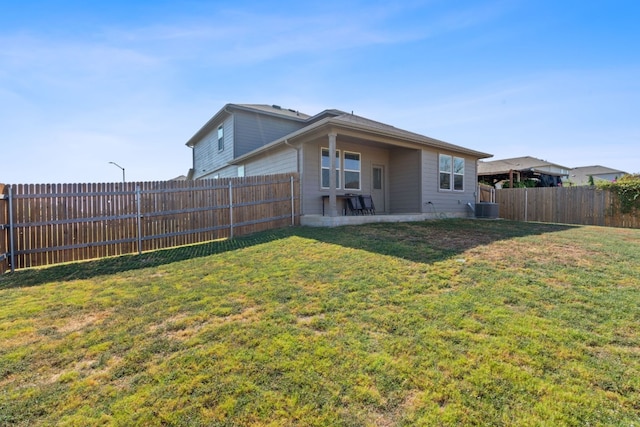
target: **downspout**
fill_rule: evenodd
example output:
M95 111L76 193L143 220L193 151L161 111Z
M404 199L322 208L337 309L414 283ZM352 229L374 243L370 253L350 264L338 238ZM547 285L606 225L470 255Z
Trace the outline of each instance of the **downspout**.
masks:
M285 138L284 142L287 146L295 150L296 150L296 168L299 175L301 173L300 160L300 151L301 147L300 146L296 147L290 144L287 138L286 140Z
M192 149L192 169L193 173L191 175L191 179L193 180L197 179L195 177L197 173L196 164L195 150L195 146L191 146L190 148Z
M302 147L300 146L297 147L290 144L287 138L284 139L284 144L289 147L294 149L296 152L296 168L300 182L300 213L302 216L304 209L304 202L303 204L304 199L303 184L301 170L300 152ZM291 190L293 195L293 180L291 186L292 184ZM292 216L293 214L293 197L292 199ZM293 216L292 219L293 222Z

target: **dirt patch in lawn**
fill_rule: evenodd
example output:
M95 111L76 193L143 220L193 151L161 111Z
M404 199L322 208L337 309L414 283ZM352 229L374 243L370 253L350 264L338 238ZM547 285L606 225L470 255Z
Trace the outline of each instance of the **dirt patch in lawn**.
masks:
M112 314L112 310L102 310L104 311L82 313L82 314L65 319L64 324L56 328L59 333L69 333L79 331L95 324L101 323Z

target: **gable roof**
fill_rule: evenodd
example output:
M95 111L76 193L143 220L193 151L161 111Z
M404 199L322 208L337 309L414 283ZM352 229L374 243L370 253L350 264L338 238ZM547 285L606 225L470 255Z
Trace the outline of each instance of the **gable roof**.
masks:
M529 156L521 157L483 162L478 162L478 175L490 175L507 174L511 171L539 171L547 174L558 175L568 175L566 174L555 174L544 168L554 167L560 169L569 170L570 168L540 159Z
M597 175L620 174L627 174L627 172L598 165L590 166L578 167L571 169L571 174L578 173L585 175Z
M245 111L266 115L281 117L296 121L303 122L311 118L311 116L292 109L286 109L277 105L257 104L235 104L229 103L222 108L197 131L186 143L187 146L192 147L210 132L227 116L231 114L230 110Z
M576 167L570 170L569 180L578 184L585 183L589 182L589 176L596 178L605 175L616 175L620 177L627 174L627 172L622 171L598 165L593 166Z
M299 130L285 136L235 159L231 163L236 164L277 147L287 144L324 128L328 129L338 129L361 132L371 137L379 137L418 144L467 155L477 158L490 158L492 154L473 150L405 130L389 125L352 114L341 112L337 110L325 110L333 113L340 112L341 114L336 116L332 114Z

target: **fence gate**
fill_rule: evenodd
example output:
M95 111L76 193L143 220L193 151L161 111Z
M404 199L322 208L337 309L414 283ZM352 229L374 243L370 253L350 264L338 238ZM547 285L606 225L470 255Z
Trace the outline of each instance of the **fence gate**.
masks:
M9 245L8 243L10 230L9 227L9 213L8 187L3 184L0 184L0 275L9 269Z

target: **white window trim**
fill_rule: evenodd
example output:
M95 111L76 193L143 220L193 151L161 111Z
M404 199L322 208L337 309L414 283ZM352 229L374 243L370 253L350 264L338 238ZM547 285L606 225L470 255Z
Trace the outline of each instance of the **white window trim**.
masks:
M439 153L438 158L438 191L447 192L464 192L465 182L465 176L466 158L452 155ZM448 172L440 170L440 159L444 156L449 157L451 162L451 170ZM450 188L441 188L441 173L449 173L450 177ZM461 159L464 165L462 174L455 173L455 159ZM462 189L455 189L455 176L462 176Z
M345 190L361 191L362 187L362 155L358 152L348 151L344 150L343 153L343 157L342 161L343 167L343 173L342 180L345 184ZM359 176L358 183L358 188L346 188L346 172L357 172ZM358 156L359 169L346 169L346 163L344 157L347 153L354 154Z
M338 181L340 181L336 187L336 189L342 189L341 185L345 178L342 176L341 163L342 165L341 156L341 150L336 150L336 159L337 163L336 168L338 175L341 179ZM320 147L320 187L323 189L329 189L329 186L323 186L322 177L322 171L326 169L330 171L330 166L328 167L323 166L322 163L323 156L322 155L323 150L329 151L329 147Z
M224 151L224 124L222 124L218 126L216 135L217 139L218 151Z
M452 156L452 190L454 191L463 192L465 188L465 177L466 159L463 157ZM455 163L456 159L458 159L462 160L463 164L462 173L456 173L455 170ZM456 176L461 176L462 178L462 188L460 189L456 189L455 186L455 180Z

